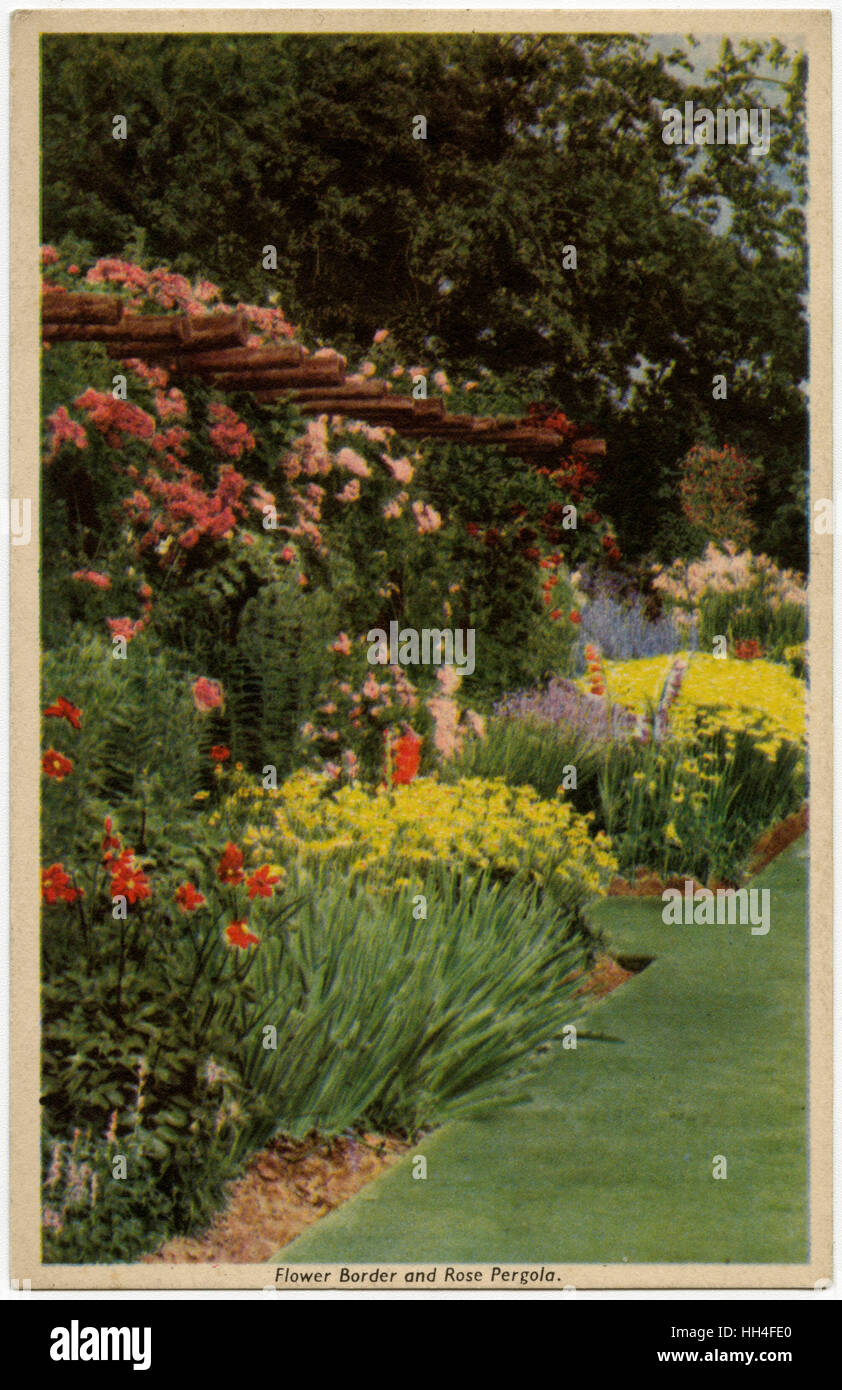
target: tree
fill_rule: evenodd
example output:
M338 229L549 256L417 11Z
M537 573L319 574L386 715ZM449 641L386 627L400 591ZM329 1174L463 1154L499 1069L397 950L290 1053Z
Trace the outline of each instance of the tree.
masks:
M668 550L674 542L679 460L696 440L728 441L763 462L755 516L760 543L789 564L804 561L805 375L805 63L776 42L723 44L719 60L703 74L690 41L665 54L643 37L620 35L225 35L51 36L44 36L44 237L53 241L72 231L103 255L125 246L212 278L248 300L277 294L288 315L340 348L359 353L380 326L388 326L407 352L459 373L497 372L526 397L556 399L573 418L590 421L610 439L600 503L615 518L626 551ZM746 145L666 145L661 114L668 107L768 107L775 92L770 149L761 159ZM278 247L278 272L262 269L265 244ZM128 139L112 139L113 114L127 117ZM711 380L724 375L728 397L714 401ZM415 138L418 114L426 119L426 139Z

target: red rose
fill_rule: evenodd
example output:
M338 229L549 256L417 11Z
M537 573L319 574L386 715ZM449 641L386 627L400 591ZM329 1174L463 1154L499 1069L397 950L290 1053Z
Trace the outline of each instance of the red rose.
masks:
M199 713L206 713L223 706L224 702L223 690L219 682L201 676L193 683L192 690L195 707Z

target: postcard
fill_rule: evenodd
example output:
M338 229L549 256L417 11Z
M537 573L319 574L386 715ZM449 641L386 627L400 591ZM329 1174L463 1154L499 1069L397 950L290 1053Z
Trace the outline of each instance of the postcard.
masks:
M829 15L813 11L27 11L13 18L12 467L7 517L12 579L12 1275L32 1290L511 1291L816 1289L831 1280L832 563Z

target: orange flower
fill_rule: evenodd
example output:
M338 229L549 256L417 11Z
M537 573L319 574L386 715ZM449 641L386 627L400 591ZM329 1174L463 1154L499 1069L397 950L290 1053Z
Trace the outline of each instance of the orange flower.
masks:
M271 898L273 894L272 886L280 881L280 876L271 874L270 866L264 865L247 878L248 895L250 899L257 897Z
M217 872L219 880L223 883L235 885L241 883L244 877L243 868L243 853L229 840L218 865Z
M392 743L391 752L393 765L392 770L392 785L398 785L409 784L417 774L420 762L420 752L422 739L411 730Z
M49 749L42 755L42 771L48 776L58 781L62 780L72 772L73 766L72 762L67 758L53 749Z
M581 613L577 610L572 610L568 616L571 623L578 625L581 621Z
M126 848L112 867L112 873L110 893L112 900L119 896L125 897L130 904L152 896L148 879L140 867L135 863L133 850Z
M216 745L210 748L210 757L216 762L221 764L230 758L230 749L222 745Z
M78 731L81 726L81 711L63 696L59 696L56 702L43 711L45 717L65 718Z
M194 911L205 903L206 899L191 883L185 882L176 889L175 898L182 912Z
M250 946L259 944L259 937L248 931L246 927L246 919L233 920L225 930L225 935L229 943L242 949L246 949Z
M75 901L76 897L83 895L81 890L75 888L69 875L65 872L61 862L41 870L41 887L43 900L51 905L61 900L71 903Z

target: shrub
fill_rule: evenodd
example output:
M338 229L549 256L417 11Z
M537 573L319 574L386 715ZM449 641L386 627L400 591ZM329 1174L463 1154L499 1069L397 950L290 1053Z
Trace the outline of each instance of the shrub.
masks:
M580 672L584 664L584 646L590 644L597 646L605 658L611 660L625 660L676 653L683 650L695 650L698 643L695 620L681 621L684 615L667 613L653 619L648 617L641 599L635 595L621 601L608 594L600 594L582 607L577 665Z
M757 641L770 659L785 660L785 649L804 642L806 633L807 592L800 574L776 567L767 556L738 551L734 543L726 543L721 547L709 544L702 559L685 566L678 561L664 571L656 570L652 584L673 610L675 617L697 615L699 644L709 649L715 636L726 635L732 651L739 641Z
M728 540L743 546L749 541L754 528L750 518L751 509L756 499L756 485L761 471L759 465L728 444L719 448L697 443L681 462L682 477L680 487L683 510L690 523L701 528L712 540Z
M536 887L494 884L488 873L456 885L450 875L434 869L426 876L426 915L422 920L410 889L372 892L368 883L355 888L332 875L332 863L320 863L311 871L298 867L291 876L297 892L313 887L294 925L259 955L258 985L264 1020L253 1035L243 1073L250 1095L259 1098L261 1113L246 1136L249 1144L264 1143L273 1131L300 1137L312 1130L328 1136L356 1126L415 1134L423 1128L468 1114L479 1105L515 1098L513 1091L537 1066L536 1048L557 1035L582 1012L573 975L584 963L584 944L569 916L543 902Z

